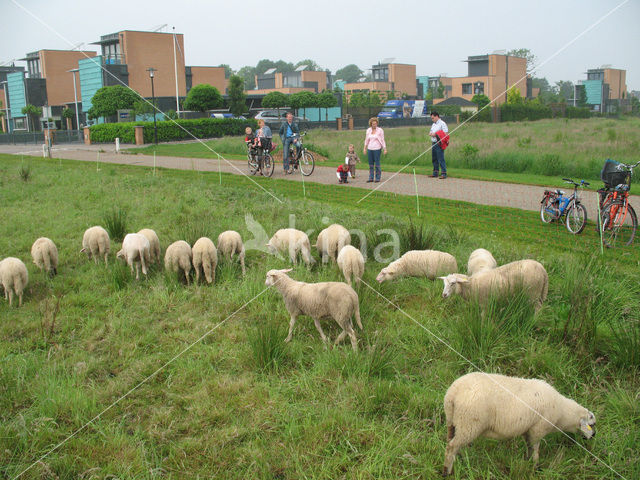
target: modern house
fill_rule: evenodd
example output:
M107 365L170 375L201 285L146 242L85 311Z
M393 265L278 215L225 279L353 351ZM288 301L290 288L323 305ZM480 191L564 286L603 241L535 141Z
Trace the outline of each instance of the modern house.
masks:
M265 95L270 92L277 91L286 94L296 93L302 91L309 91L319 93L326 89L331 89L331 81L330 76L324 71L315 71L307 70L307 65L301 65L292 72L277 72L275 68L267 70L264 74L255 76L256 89L247 91L247 93L253 96Z
M416 66L411 64L406 64L392 63L384 61L372 66L371 71L371 81L346 83L343 87L346 97L349 98L353 93L360 92L365 92L383 94L383 99L386 99L389 92L394 92L396 97L402 97L412 99L417 98Z
M590 106L592 110L599 112L612 113L619 111L627 111L630 107L629 97L626 84L626 70L612 68L609 66L604 66L600 68L586 70L587 79L580 82L584 86L586 97L586 103Z

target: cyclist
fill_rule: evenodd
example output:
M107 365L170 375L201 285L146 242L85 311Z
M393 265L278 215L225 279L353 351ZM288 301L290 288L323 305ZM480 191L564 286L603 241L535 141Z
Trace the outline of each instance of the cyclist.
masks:
M300 156L300 145L298 141L300 131L299 130L298 124L293 122L293 114L289 112L286 115L286 121L283 122L279 130L279 134L283 144L283 161L284 173L288 174L292 173L292 169L290 169L289 160L289 146L293 143L296 147L296 156Z

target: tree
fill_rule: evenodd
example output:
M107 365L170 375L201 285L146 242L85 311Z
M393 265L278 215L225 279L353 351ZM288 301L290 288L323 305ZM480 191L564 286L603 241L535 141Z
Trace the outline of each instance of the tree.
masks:
M519 89L515 87L513 87L508 90L507 95L507 103L510 104L520 104L524 103L524 99L522 97Z
M295 68L293 64L282 60L274 61L267 59L261 59L257 64L255 68L257 75L261 75L268 70L275 67L278 72L289 72L294 70Z
M217 88L207 84L201 84L191 88L183 104L183 109L203 112L216 108L220 108L223 104L223 100L221 95Z
M27 104L26 106L22 108L21 112L28 117L31 121L32 126L34 131L39 130L39 124L38 119L42 114L42 108L35 106L31 104Z
M246 109L246 95L244 92L244 82L241 76L236 75L232 75L229 79L228 93L229 99L229 111L236 116L242 115Z
M123 109L132 109L137 101L141 98L139 95L130 89L120 85L101 87L94 95L91 100L92 106L88 112L88 118L93 119L100 117L112 117L116 115L118 110Z
M280 117L280 108L287 106L288 100L288 96L280 92L275 91L269 93L263 98L262 102L262 106L266 108L276 108L278 111L278 117Z
M529 74L533 72L535 68L535 63L537 62L537 58L529 49L523 48L518 49L514 49L507 52L507 55L512 56L518 57L526 59L526 72Z
M390 90L392 91L387 92L387 100L393 100L397 98L394 90Z
M587 100L586 89L584 85L578 85L576 86L577 98L577 106L579 107L583 107L587 106Z
M244 82L244 86L245 90L250 90L254 89L255 85L255 79L256 71L255 67L248 66L244 66L237 71L237 75L243 78Z
M364 73L356 64L350 64L336 71L335 76L337 79L341 79L348 83L353 83L358 81L358 79L362 77Z
M574 84L570 81L561 81L556 82L557 91L560 96L564 101L568 101L573 100L574 92Z
M479 110L480 110L490 103L491 103L489 97L483 94L477 94L472 97L471 101L477 105Z
M72 128L72 120L75 115L74 111L67 107L65 107L62 111L62 117L66 120L66 124L67 130L71 130ZM79 128L79 126L76 127Z
M294 65L294 69L302 65L307 65L307 66L306 70L313 71L322 71L322 67L321 67L314 61L310 59L305 59L298 62Z
M357 92L352 94L349 100L349 107L364 107L368 106L368 93L361 92Z
M154 104L149 99L149 101L139 98L134 104L132 108L132 112L134 116L134 118L138 116L148 115L152 115L154 111ZM158 102L157 98L155 105L157 108Z
M217 66L219 67L223 67L225 70L225 78L229 78L235 73L233 69L227 64L221 64Z
M302 91L289 95L289 102L291 107L297 110L301 108L311 108L317 106L317 99L318 95L312 92L308 91Z
M328 109L337 106L337 99L331 91L326 90L319 94L317 98L317 102L318 108L325 108L325 121L328 122Z
M440 83L439 83L435 93L433 96L433 98L440 99L440 98L444 98L445 89L444 84Z

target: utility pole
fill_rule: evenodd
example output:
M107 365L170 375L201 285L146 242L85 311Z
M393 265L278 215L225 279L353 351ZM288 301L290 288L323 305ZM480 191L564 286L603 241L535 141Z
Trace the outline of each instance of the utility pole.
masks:
M155 102L154 81L154 72L158 70L150 66L150 68L146 70L149 71L150 78L151 82L152 96L153 116L154 122L154 142L157 146L158 141L157 140L157 133L156 110Z

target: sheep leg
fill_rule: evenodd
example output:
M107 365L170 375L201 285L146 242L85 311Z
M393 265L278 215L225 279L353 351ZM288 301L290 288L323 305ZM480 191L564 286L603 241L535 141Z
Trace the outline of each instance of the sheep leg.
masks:
M241 252L239 256L240 261L242 270L243 277L246 273L245 264L245 256L244 252Z
M289 246L289 254L290 260L295 266L297 263L297 251L295 247L296 246Z
M9 295L8 293L9 301L9 305L12 306L13 295L13 290L11 289L9 289Z
M105 253L104 256L105 266L108 266L108 253ZM95 263L97 264L98 262L97 258L96 256Z
M316 327L325 346L329 339L327 338L322 329L319 319L315 318L314 317L314 322Z
M21 293L18 295L19 299L19 307L23 306L22 305L23 293Z
M344 339L347 335L347 333L344 329L338 336L335 341L334 344L337 345L344 340Z
M196 284L200 283L200 273L201 267L197 266L193 269L195 270L196 278Z
M453 471L453 464L458 451L479 436L480 432L469 430L461 431L459 428L458 431L454 431L454 436L449 440L446 448L444 468L443 475L450 475Z
M185 277L187 285L190 285L189 271L185 270L184 271ZM197 274L197 269L196 272Z
M539 455L540 437L535 435L530 432L524 433L524 437L527 447L527 458L533 461L534 465L536 465L539 459Z
M329 262L329 257L327 253L323 251L322 254L322 264L325 265Z
M291 315L290 321L289 328L288 336L286 337L285 342L290 342L292 338L293 329L297 318L295 315Z
M135 262L135 268L136 280L139 280L139 263L137 262ZM133 272L133 266L131 266L132 274Z
M353 329L351 325L348 325L346 329L345 330L349 336L353 350L354 351L358 351L357 340L357 338Z

